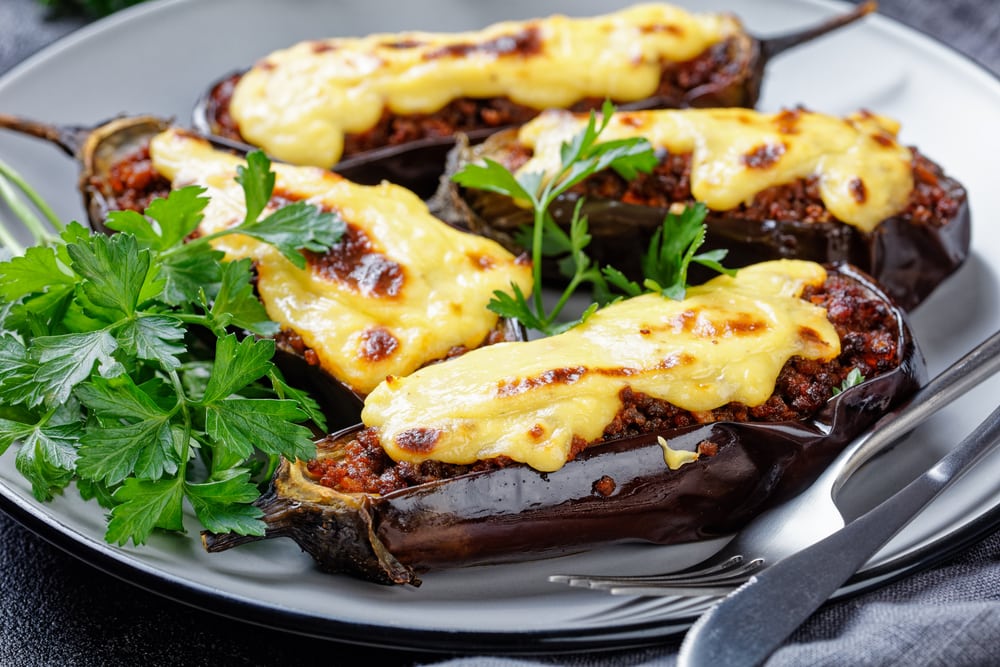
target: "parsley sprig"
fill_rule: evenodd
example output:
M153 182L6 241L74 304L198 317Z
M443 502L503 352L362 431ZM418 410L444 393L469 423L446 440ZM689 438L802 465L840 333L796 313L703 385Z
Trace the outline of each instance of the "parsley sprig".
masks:
M654 234L640 264L645 278L641 285L629 279L619 270L611 266L599 267L584 251L592 241L586 216L581 215L584 198L577 199L566 231L556 223L549 209L558 198L584 179L609 167L628 180L632 180L641 172L649 174L659 161L647 139L631 138L601 142L597 141L615 113L613 105L606 101L602 108L600 123L592 111L586 128L561 146L559 169L549 177L537 172L513 174L504 166L487 157L480 163L467 163L452 179L462 186L490 191L529 203L533 214L533 223L521 230L516 239L519 244L531 250L533 265L533 296L530 302L516 283L511 285L511 293L496 290L488 307L499 315L520 320L527 327L551 336L564 331L585 320L602 305L616 298L615 289L627 296L636 296L646 291L657 292L668 298L684 299L689 267L692 262L731 275L736 272L721 265L727 253L725 249L696 253L705 241L707 208L701 202L686 208L679 214L669 213ZM569 280L554 306L546 311L542 293L542 257L559 257L559 272ZM559 322L558 318L574 292L582 285L591 284L594 300L575 321Z
M657 228L641 261L641 267L644 277L642 285L630 280L620 271L610 266L604 267L603 272L608 282L629 296L636 296L646 291L657 292L670 299L681 300L685 297L688 273L691 263L699 264L720 273L732 275L736 272L720 264L727 254L727 250L719 249L697 254L706 237L706 227L704 223L708 210L704 203L698 202L685 208L679 213L669 212L661 226Z
M502 316L520 319L525 326L550 334L565 330L579 322L558 323L557 319L571 296L581 284L590 283L599 288L605 284L600 270L583 251L590 241L586 218L580 215L582 200L578 201L571 218L569 235L560 228L548 210L559 196L587 177L601 170L612 168L629 180L640 171L649 172L658 163L648 141L639 137L598 143L598 137L610 121L614 109L610 102L604 103L599 124L595 113L591 112L586 129L561 146L559 169L547 178L536 172L514 175L504 166L487 157L482 164L469 163L452 178L463 187L483 189L529 203L533 213L529 246L532 254L534 290L530 303L519 287L512 284L513 295L500 291L495 292L489 308ZM567 254L561 269L568 274L569 282L555 305L546 312L541 288L543 252L547 254ZM582 320L597 308L595 303L583 315Z
M84 498L95 498L111 510L105 539L115 544L144 544L155 528L183 532L182 511L186 500L205 529L215 532L260 535L264 529L260 510L251 504L259 496L258 485L281 457L306 459L316 454L307 420L325 426L318 405L304 393L289 386L272 362L277 328L253 293L249 259L227 262L210 241L229 234L243 234L273 245L296 266L306 264L299 248L321 250L336 242L346 227L337 216L301 202L289 205L261 218L275 185L268 158L256 151L237 177L245 192L247 216L243 222L220 232L189 239L203 218L207 200L201 187L185 187L151 203L145 215L129 211L112 212L105 224L118 232L110 236L94 233L77 223L35 236L40 243L0 264L0 455L17 443L16 468L30 481L35 498L48 501L74 481ZM260 335L237 337L236 329ZM20 190L29 191L22 181L13 182Z

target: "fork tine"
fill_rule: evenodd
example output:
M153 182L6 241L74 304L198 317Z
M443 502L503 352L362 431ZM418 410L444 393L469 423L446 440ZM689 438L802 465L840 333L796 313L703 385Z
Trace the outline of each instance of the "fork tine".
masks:
M731 588L745 581L752 574L763 567L764 559L758 558L732 569L712 575L681 577L671 575L628 578L607 578L600 580L591 580L590 587L599 589L620 588L639 588L649 585L656 585L664 588L677 589L700 589L706 587L726 585Z
M764 563L764 559L754 559L735 570L712 576L705 576L694 578L680 578L649 576L595 578L591 577L566 577L562 582L574 587L588 588L620 595L634 595L677 596L681 597L721 595L727 593L747 580L751 574L761 569Z
M740 584L746 582L745 577L727 584L722 583L702 586L658 585L652 583L638 584L631 586L605 588L601 590L612 595L644 596L657 597L676 597L682 599L688 598L695 599L709 597L720 597L728 594Z
M760 558L744 563L744 557L738 554L726 557L721 553L704 564L676 572L648 575L595 576L591 575L549 575L549 581L577 587L591 588L604 590L615 587L622 588L654 584L661 585L675 584L679 587L698 586L726 582L736 584L741 583L753 572L759 569L763 562Z

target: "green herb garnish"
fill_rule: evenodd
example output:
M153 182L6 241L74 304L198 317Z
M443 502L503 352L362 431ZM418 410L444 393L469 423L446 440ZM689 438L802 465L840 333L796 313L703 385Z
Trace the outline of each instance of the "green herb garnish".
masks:
M684 299L688 284L687 279L689 266L693 262L727 275L735 275L736 271L722 266L721 262L727 254L727 250L722 249L696 254L706 238L706 228L704 223L708 210L704 203L699 203L686 207L680 214L668 213L662 225L655 232L641 262L644 279L642 286L628 279L618 270L612 267L605 267L603 271L607 281L629 296L636 296L646 291L657 292L666 297L677 300Z
M303 203L291 204L260 220L275 184L268 159L258 152L251 154L237 180L244 186L248 216L240 225L184 242L200 223L207 200L201 187L182 188L150 204L145 216L129 211L111 213L105 225L119 232L107 237L73 223L54 234L33 234L41 243L0 264L0 453L19 442L15 463L39 500L49 500L74 481L84 498L96 498L111 510L105 539L115 544L145 543L154 527L181 532L183 502L189 503L204 528L218 533L263 534L262 512L251 504L259 495L258 485L281 457L307 459L316 454L307 420L325 426L318 405L305 394L288 386L272 363L275 341L250 335L238 340L233 328L264 336L278 331L253 293L249 259L226 263L209 241L228 234L244 234L271 244L300 267L306 263L299 249L322 250L336 242L346 227L340 218Z
M641 285L628 279L618 268L597 266L584 251L591 241L586 217L581 215L584 198L577 199L570 221L568 233L555 222L548 209L554 201L577 183L603 169L613 168L626 180L634 179L639 172L650 173L658 161L648 141L642 138L597 142L615 110L612 104L604 102L600 125L592 111L587 127L561 148L561 167L548 179L537 173L514 175L504 166L488 158L481 164L467 164L452 179L464 187L487 190L529 203L533 213L533 224L521 230L516 242L531 250L533 265L533 298L530 302L516 284L511 286L513 294L497 291L487 307L502 316L518 319L526 326L548 335L559 333L583 321L600 306L615 298L612 287L631 297L647 291L657 292L668 298L684 299L689 267L694 262L730 276L736 272L720 265L728 251L718 250L696 254L705 240L707 208L700 202L678 214L669 213L654 234L641 263L644 279ZM560 257L559 270L569 280L555 305L547 312L543 304L541 266L543 257ZM577 320L560 323L556 321L572 294L584 283L591 284L595 300Z
M857 367L852 368L839 387L833 387L832 392L832 396L836 396L849 388L856 386L864 382L865 377Z

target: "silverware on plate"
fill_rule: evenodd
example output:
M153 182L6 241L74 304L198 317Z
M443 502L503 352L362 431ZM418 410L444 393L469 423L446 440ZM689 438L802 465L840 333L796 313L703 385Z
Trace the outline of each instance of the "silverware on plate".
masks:
M680 649L678 667L729 667L759 665L882 546L915 517L930 502L1000 443L1000 409L999 405L985 421L939 462L881 504L819 542L785 559L749 580L703 614L687 633Z

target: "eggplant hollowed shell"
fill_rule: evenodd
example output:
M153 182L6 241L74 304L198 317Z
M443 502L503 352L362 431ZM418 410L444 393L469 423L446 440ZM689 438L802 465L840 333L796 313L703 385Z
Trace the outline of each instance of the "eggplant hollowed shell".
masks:
M759 512L805 488L843 448L918 388L925 378L925 366L901 310L891 308L897 323L898 367L833 396L818 413L805 420L768 423L717 422L618 439L590 447L555 472L543 473L519 464L425 483L382 495L339 492L316 483L302 461L282 462L267 493L257 501L267 525L265 537L203 533L207 551L217 552L260 539L290 537L326 571L347 574L383 584L420 584L419 573L432 569L536 559L585 550L603 544L630 541L669 544L719 537L737 530ZM717 452L670 470L657 438L664 437L672 449L695 451L705 440L717 445ZM319 441L318 458L336 457L361 428L360 424ZM837 267L873 293L885 297L867 277L848 267Z
M918 306L969 257L971 238L971 218L967 194L960 182L943 174L937 183L946 196L958 203L954 216L943 225L916 222L898 214L884 220L870 233L840 221L820 222L749 220L710 210L706 218L707 233L703 250L728 249L725 265L735 267L780 258L809 260L829 264L849 263L870 274L897 303L908 311ZM451 155L439 190L431 200L433 213L455 224L498 241L514 253L525 251L515 240L516 231L532 222L532 213L505 196L487 191L461 188L449 178L465 165L489 156L501 162L508 147L517 144L516 129L492 135L485 143L472 145L460 139ZM586 196L581 210L593 239L586 252L596 263L615 266L633 280L642 278L640 262L656 229L660 227L670 208L637 204ZM579 196L572 191L558 198L549 210L557 223L567 229ZM543 274L548 282L562 282L555 259L543 265ZM692 278L709 277L692 265Z
M845 13L825 20L816 25L786 34L763 38L741 33L719 44L706 54L722 63L707 82L687 89L674 89L666 85L647 99L620 103L621 110L697 107L754 107L758 99L766 65L774 58L788 50L854 22L876 10L877 2L868 1ZM347 154L332 169L359 184L374 184L386 180L404 186L425 198L431 196L436 190L447 154L454 144L455 135L429 131L427 136ZM204 135L245 143L229 113L229 102L233 88L247 69L228 73L210 84L194 104L191 127ZM454 128L472 141L479 141L510 125L470 126ZM581 111L599 109L603 99L587 99L576 104L572 110Z

